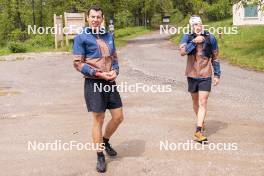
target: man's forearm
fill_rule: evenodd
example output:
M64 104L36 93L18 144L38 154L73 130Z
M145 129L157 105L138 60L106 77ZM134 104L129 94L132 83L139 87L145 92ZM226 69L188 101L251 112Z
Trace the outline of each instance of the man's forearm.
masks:
M119 72L119 65L117 60L115 60L112 65L112 70L114 70L118 76Z
M180 46L180 54L183 56L188 54L192 52L196 47L196 43L195 43L192 41L187 44L184 44Z
M96 70L92 68L87 64L83 62L84 58L81 56L75 56L74 59L73 64L75 69L80 72L85 76L95 76Z
M186 45L186 53L188 54L192 52L196 47L197 46L196 43L195 43L192 41Z
M221 74L221 70L220 63L218 59L214 59L212 62L212 64L214 71L214 76L219 77L220 79Z
M118 76L119 72L119 64L118 59L116 51L113 55L113 58L111 70L114 70Z
M87 76L95 76L95 75L97 71L89 66L88 64L83 64L83 66L80 72L84 75Z

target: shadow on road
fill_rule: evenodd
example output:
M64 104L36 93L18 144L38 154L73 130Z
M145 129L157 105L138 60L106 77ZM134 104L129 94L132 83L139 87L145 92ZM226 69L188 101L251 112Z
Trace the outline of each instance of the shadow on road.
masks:
M109 164L112 161L119 161L123 159L123 158L130 157L138 157L142 155L144 153L145 149L145 141L141 140L134 139L134 140L127 141L123 142L118 145L114 147L118 153L118 156L114 158L109 158Z
M228 124L224 122L220 121L212 120L208 121L206 123L206 132L207 136L210 136L216 133L220 130L225 129L228 127Z

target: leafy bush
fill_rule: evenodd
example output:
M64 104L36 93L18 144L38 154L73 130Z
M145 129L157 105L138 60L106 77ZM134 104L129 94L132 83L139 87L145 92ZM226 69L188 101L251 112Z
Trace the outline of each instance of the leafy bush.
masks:
M4 47L6 44L7 43L3 40L0 40L0 47Z
M9 43L8 49L13 53L22 53L27 51L27 50L26 46L22 43L14 42L10 42L12 43Z
M211 21L217 20L221 20L232 16L232 8L231 4L230 4L224 0L219 0L216 4L212 4L212 5L206 7L205 11L207 18Z
M132 26L133 24L133 19L132 21L133 17L132 14L127 10L123 10L125 11L118 12L115 16L115 23L116 27L122 28L125 27Z
M35 35L31 36L31 38L25 42L32 47L37 48L45 48L54 47L54 37L50 34L44 34L46 35L42 34L44 35Z
M28 31L21 31L20 29L16 29L12 31L8 36L11 41L22 41L22 42L28 39L29 37L28 33L26 32Z
M177 24L181 22L184 18L183 14L179 11L181 10L175 9L174 10L170 19L170 23L175 24Z

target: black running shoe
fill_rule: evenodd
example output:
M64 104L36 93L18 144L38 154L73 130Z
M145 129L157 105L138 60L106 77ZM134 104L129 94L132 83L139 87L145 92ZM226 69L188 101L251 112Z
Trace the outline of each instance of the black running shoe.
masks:
M113 149L109 143L106 143L105 145L105 149L106 153L110 156L112 156L112 157L117 155L117 152Z
M98 155L97 158L97 164L96 168L99 173L103 173L106 172L106 166L105 157L102 151L100 154L96 154Z

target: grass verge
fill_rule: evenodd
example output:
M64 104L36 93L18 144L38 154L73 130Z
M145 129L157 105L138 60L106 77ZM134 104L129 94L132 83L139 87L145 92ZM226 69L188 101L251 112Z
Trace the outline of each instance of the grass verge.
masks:
M224 35L220 39L218 35L215 35L218 40L218 42L220 53L220 58L228 61L232 64L247 68L248 68L260 71L264 71L264 36L263 38L264 30L264 26L238 26L237 29L238 33L234 35ZM232 19L228 19L220 21L205 23L206 24L213 27L232 27ZM171 38L173 43L178 44L182 36L183 35L176 35Z

